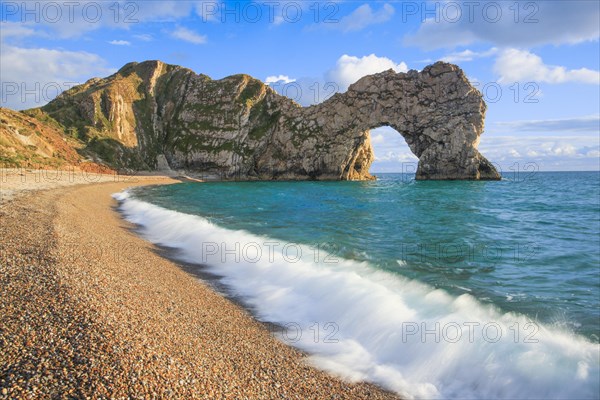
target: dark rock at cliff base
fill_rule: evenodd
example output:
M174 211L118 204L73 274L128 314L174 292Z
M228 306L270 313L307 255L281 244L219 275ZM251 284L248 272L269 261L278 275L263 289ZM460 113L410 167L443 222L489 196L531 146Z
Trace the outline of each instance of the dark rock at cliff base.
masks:
M64 93L41 110L86 143L85 152L89 157L117 168L144 169L167 168L190 171L227 179L278 179L359 180L372 179L369 168L374 158L368 130L382 126L390 126L400 133L419 160L416 179L499 179L500 175L489 161L478 152L477 147L484 126L485 104L480 93L471 85L457 66L439 62L418 72L398 73L391 70L364 77L349 87L347 92L335 95L321 104L304 107L278 94L262 82L247 75L233 75L217 81L184 68L155 61L127 64L112 76L102 79L95 78Z

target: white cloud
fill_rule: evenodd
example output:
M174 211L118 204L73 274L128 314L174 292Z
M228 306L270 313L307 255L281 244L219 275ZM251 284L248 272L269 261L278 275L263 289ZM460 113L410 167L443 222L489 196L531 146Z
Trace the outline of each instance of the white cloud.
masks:
M392 163L415 162L419 159L408 149L402 152L390 151L386 153L382 156L375 156L375 163L381 163L385 162ZM374 165L375 168L378 165Z
M494 47L484 52L475 52L471 50L467 49L463 51L459 52L454 52L447 55L442 58L441 57L441 61L452 63L461 62L466 62L471 61L475 59L489 57L497 53L498 49Z
M282 83L286 84L297 81L295 80L297 79L293 79L286 75L280 75L276 76L269 76L265 79L265 83L268 84L279 82L284 82Z
M571 156L577 154L577 150L573 145L569 144L555 144L550 150L551 153L555 155L566 155Z
M201 35L195 32L184 27L177 27L171 34L172 37L195 44L202 44L206 43L207 39L207 35Z
M136 34L138 35L134 35L133 37L140 40L148 42L153 41L153 36L150 34Z
M42 48L21 48L3 44L0 60L0 69L2 73L2 96L0 104L5 107L19 110L44 105L62 91L86 81L93 76L107 76L115 71L106 67L106 61L96 54L80 51L72 51L54 50Z
M371 136L371 142L374 146L376 144L381 144L385 142L385 139L383 135L381 134L376 134Z
M405 62L396 63L390 59L385 57L379 57L374 54L361 57L342 55L338 60L335 68L328 72L327 77L338 84L341 91L347 90L348 86L364 76L392 69L397 72L407 72L408 68Z
M514 157L518 158L522 156L520 154L516 149L512 148L507 152L513 157Z
M534 132L594 132L596 133L600 131L600 116L597 115L593 116L587 116L561 119L539 120L520 121L498 122L490 124L494 130L501 130L517 132L521 131Z
M556 134L546 133L544 135L518 134L518 131L512 131L508 134L500 134L489 132L482 137L482 142L479 149L489 160L499 165L506 174L514 173L515 168L522 168L527 165L534 165L540 170L598 170L599 165L597 155L600 150L600 139L597 131L587 134L566 134L562 132Z
M381 127L371 130L371 141L375 155L375 159L371 169L372 172L413 172L416 170L418 159L411 151L402 135L397 131L390 127Z
M586 156L590 158L594 158L599 159L600 157L600 149L598 150L591 150L586 153Z
M14 37L21 38L35 35L36 33L31 24L16 22L5 21L0 23L0 40L3 40L9 37Z
M320 77L301 77L292 79L285 75L273 76L267 77L266 83L279 83L271 87L280 94L290 98L304 106L320 103L327 100L337 93L347 90L348 86L364 76L392 69L398 72L405 72L409 69L404 62L396 63L390 59L385 57L379 57L372 54L368 56L360 57L344 55L337 60L336 66L325 73Z
M341 30L345 32L358 31L375 24L380 24L389 21L395 13L395 9L391 5L386 3L378 11L374 11L369 4L363 4L356 9L350 14L344 17L336 24L330 24L330 27Z
M500 77L499 82L506 83L527 81L544 82L553 84L560 83L574 82L590 84L600 84L600 71L595 71L585 68L569 70L562 66L552 66L544 64L543 60L539 56L524 50L512 49L503 50L495 61L494 70Z
M128 41L122 40L114 40L107 42L113 45L122 46L129 46L132 44Z
M10 16L18 20L27 20L31 21L36 17L38 22L27 28L35 30L36 35L49 35L60 38L73 38L82 36L89 32L107 27L128 30L140 23L149 22L174 22L192 14L198 1L141 1L137 2L80 0L76 2L52 2L46 1L38 3L36 8L33 3L27 10L33 10L31 14L25 15L25 7L18 7L17 13ZM46 6L44 3L51 3ZM4 31L4 24L1 30Z
M486 0L477 2L467 1L451 1L423 2L417 5L416 15L412 14L412 18L426 17L416 34L405 36L404 40L406 45L415 45L425 49L450 48L477 43L489 43L499 46L517 47L550 44L554 45L579 43L587 41L597 41L600 34L600 3L596 1L576 0L567 0L523 2ZM429 16L426 11L437 7L437 15ZM458 16L453 12L459 10Z

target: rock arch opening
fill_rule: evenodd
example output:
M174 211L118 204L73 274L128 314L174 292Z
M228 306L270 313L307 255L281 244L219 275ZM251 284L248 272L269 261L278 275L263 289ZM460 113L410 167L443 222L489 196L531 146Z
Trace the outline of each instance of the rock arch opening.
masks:
M383 126L371 130L370 132L372 149L373 147L374 159L369 170L370 174L375 176L384 173L415 173L418 165L418 157L416 157L408 145L402 134L391 127L387 126Z

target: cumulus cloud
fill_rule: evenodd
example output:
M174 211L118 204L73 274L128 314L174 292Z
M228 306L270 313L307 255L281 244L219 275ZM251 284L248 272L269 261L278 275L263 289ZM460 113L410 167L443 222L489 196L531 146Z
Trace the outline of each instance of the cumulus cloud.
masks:
M286 84L297 81L295 80L297 79L293 79L286 75L280 75L276 76L272 75L274 76L269 76L265 79L265 83L268 84L279 82Z
M129 46L132 44L128 41L122 40L114 40L107 42L113 45L122 46Z
M5 107L19 110L44 105L61 92L76 85L84 82L92 76L107 76L115 71L106 67L106 61L96 54L80 51L69 51L40 48L21 48L3 44L0 60L0 69L2 73L2 93L0 104Z
M354 83L362 77L367 75L376 73L391 69L397 72L408 72L407 64L404 62L397 63L386 57L379 57L374 54L361 57L343 55L338 59L335 67L326 74L329 80L337 83L341 91L346 90L350 84Z
M561 155L572 156L578 153L577 149L571 144L567 143L545 143L541 146L543 150L545 150L547 154L552 155Z
M503 83L510 82L528 81L543 82L554 84L572 82L591 84L600 84L600 71L596 71L585 68L570 70L562 66L553 66L544 64L542 58L537 55L525 50L511 49L503 50L495 61L494 70L500 77L499 82Z
M206 43L207 39L206 35L201 35L195 32L184 27L177 27L171 34L172 37L194 44L202 44Z
M521 156L520 154L516 149L512 148L508 150L508 154L513 157L516 158L522 157Z
M266 79L266 84L272 84L273 89L280 94L290 98L304 106L320 103L327 100L337 93L347 90L348 86L364 76L392 69L398 72L406 72L408 68L405 62L397 63L387 57L380 57L373 54L361 57L342 55L337 61L335 67L326 72L320 77L308 77L290 78L286 75L270 76Z
M345 32L359 31L371 25L380 24L389 21L395 13L394 7L386 3L379 10L375 10L368 4L361 5L350 14L340 19L339 23L330 25L332 28L341 30Z
M500 2L492 0L481 1L423 2L417 5L415 9L403 5L403 16L420 17L423 21L416 34L407 35L404 39L405 44L418 46L425 49L450 48L477 43L489 43L499 46L517 47L550 44L554 45L579 43L587 41L597 41L600 34L600 28L598 22L600 18L600 3L596 1L574 0L541 1L531 2ZM425 11L437 8L437 12L432 15Z
M467 49L463 51L459 52L454 52L447 55L442 58L441 57L441 61L450 62L448 63L467 62L476 59L489 57L497 53L498 49L494 47L484 52L475 52L471 50Z

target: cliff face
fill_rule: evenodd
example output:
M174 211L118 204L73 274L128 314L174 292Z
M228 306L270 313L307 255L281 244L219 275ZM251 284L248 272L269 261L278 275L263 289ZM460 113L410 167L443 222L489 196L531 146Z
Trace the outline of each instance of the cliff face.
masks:
M471 86L460 69L450 64L436 63L420 72L396 73L391 70L362 78L342 94L337 94L322 104L304 108L250 76L237 74L217 81L184 68L155 61L128 64L115 74L105 79L93 79L64 93L41 110L87 144L83 152L117 168L152 169L164 166L165 158L170 168L235 179L371 179L369 168L374 158L368 130L381 126L391 126L403 135L414 154L419 158L417 179L499 179L497 171L476 149L483 128L485 105L479 92Z

